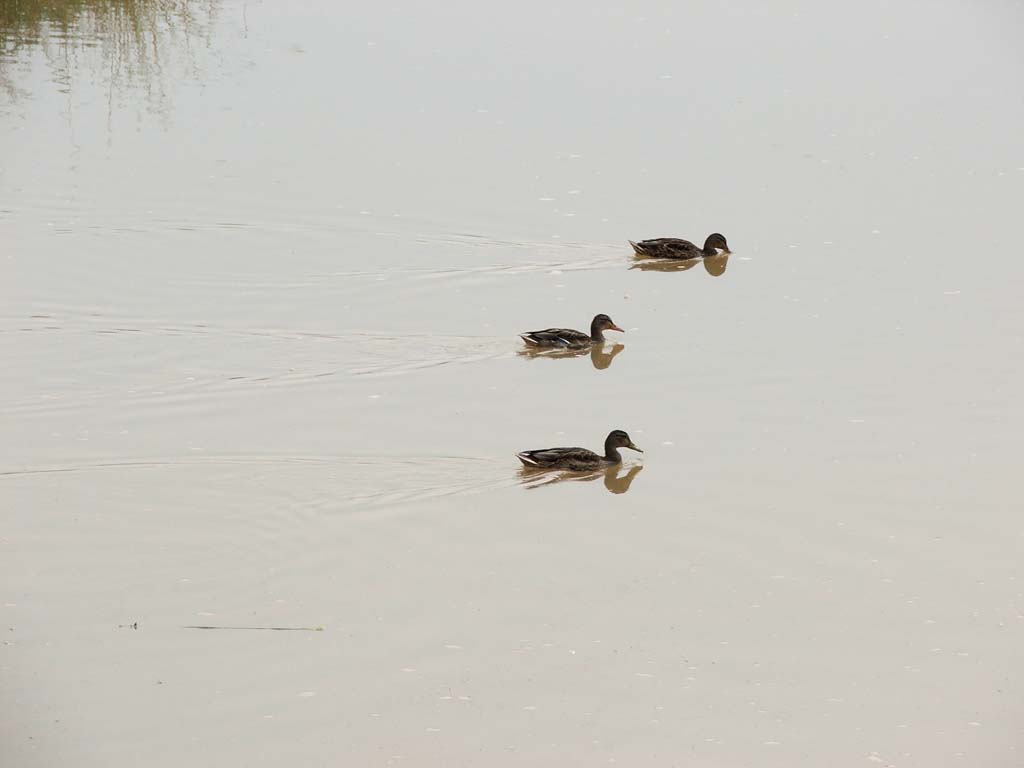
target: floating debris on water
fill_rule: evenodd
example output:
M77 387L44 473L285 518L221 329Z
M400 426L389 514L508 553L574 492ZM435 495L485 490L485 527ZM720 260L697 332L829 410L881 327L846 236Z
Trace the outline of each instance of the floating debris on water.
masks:
M320 626L314 627L295 627L273 626L236 626L196 625L186 625L182 627L188 629L213 630L239 630L262 631L299 631L320 632L324 632L324 627Z

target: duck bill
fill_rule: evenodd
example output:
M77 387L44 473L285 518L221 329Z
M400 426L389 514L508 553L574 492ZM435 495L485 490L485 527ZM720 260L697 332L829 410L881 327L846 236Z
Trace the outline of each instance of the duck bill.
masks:
M732 253L730 249L726 246L721 249L722 253L727 255Z
M637 452L643 453L643 450L641 449L631 442L627 447L628 448Z
M624 329L623 329L618 326L614 324L611 324L608 328L607 330L617 331L620 332L625 333Z

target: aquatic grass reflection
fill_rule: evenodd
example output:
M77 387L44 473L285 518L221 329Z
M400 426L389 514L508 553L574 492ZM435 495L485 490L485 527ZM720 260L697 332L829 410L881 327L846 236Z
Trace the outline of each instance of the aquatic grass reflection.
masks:
M108 91L108 108L112 110L114 92L132 87L143 90L152 109L162 112L168 105L168 83L165 74L179 60L187 75L193 78L199 74L195 52L208 44L220 0L0 0L0 87L13 99L27 95L12 78L17 66L39 50L45 55L54 81L64 93L70 93L73 82L80 71L91 68L93 78L105 85Z

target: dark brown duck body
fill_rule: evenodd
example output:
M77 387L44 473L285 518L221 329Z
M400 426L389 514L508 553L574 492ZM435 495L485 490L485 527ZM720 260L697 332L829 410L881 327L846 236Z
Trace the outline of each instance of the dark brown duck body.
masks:
M642 450L635 446L627 433L622 430L613 430L605 440L605 452L603 456L587 449L578 447L562 447L524 451L516 455L525 467L539 469L559 469L575 471L589 471L622 463L622 458L618 448L628 448L642 453Z
M677 238L661 238L645 240L638 242L629 241L637 255L655 258L665 258L681 260L694 259L717 255L719 248L725 253L730 253L725 236L718 233L713 233L707 237L703 249L686 240Z
M533 347L542 347L572 349L580 349L605 342L604 330L624 331L614 323L607 314L598 314L593 318L589 334L577 330L561 328L552 328L524 333L520 335L524 342Z

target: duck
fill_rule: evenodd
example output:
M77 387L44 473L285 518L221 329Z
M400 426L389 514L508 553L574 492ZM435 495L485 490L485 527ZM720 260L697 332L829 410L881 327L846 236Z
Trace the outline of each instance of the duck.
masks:
M622 457L618 449L625 448L642 453L644 452L633 443L627 432L616 428L610 432L605 441L604 456L584 448L576 447L562 447L524 451L515 455L525 467L537 469L559 469L575 471L589 471L622 464Z
M719 248L726 254L730 253L727 242L725 237L719 233L712 233L706 238L703 250L691 242L683 239L673 238L661 238L645 240L639 242L629 241L637 256L685 260L717 255Z
M598 314L593 318L589 334L577 330L560 328L552 328L524 333L520 335L524 342L531 347L541 347L571 349L583 349L595 345L604 343L605 339L603 334L604 330L612 330L624 333L623 329L616 325L607 314Z

